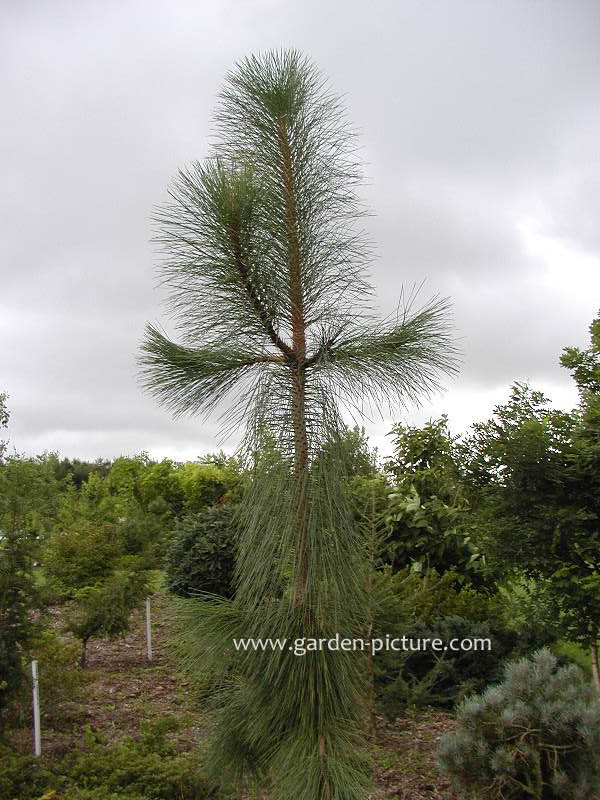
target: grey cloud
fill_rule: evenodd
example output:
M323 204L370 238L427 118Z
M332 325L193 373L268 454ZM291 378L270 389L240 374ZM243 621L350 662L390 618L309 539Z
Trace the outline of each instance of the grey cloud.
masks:
M272 47L296 46L311 55L345 97L349 117L361 132L367 181L365 196L376 216L365 221L377 249L372 278L384 313L390 312L402 288L426 280L421 297L437 293L453 297L457 332L464 348L464 369L445 394L406 418L452 409L459 426L489 403L500 402L511 380L529 377L567 397L568 377L556 362L565 344L586 344L588 323L599 304L596 284L572 286L586 274L565 263L565 273L547 280L544 259L527 251L518 224L535 217L542 235L566 245L569 253L600 259L597 211L600 196L598 70L600 7L594 1L529 3L458 0L447 4L418 0L361 2L268 0L198 3L190 1L5 3L1 9L0 46L5 124L0 131L2 170L0 258L0 389L10 393L12 443L33 452L48 447L88 458L149 449L186 454L214 448L217 424L194 420L174 421L137 386L135 355L145 320L166 320L154 269L158 259L150 240L152 209L165 201L167 185L177 168L208 152L212 108L226 71L243 55ZM370 428L380 438L388 423Z

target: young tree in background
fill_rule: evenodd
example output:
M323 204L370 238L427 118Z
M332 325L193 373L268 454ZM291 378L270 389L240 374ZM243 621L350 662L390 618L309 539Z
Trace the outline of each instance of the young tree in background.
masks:
M80 666L87 667L87 644L91 638L101 636L111 639L120 639L130 630L132 613L148 594L150 590L147 573L139 571L115 570L103 581L88 585L76 590L68 612L65 628L80 640L82 647L80 657Z
M571 598L568 619L579 628L583 627L578 612L571 610L573 606L585 609L584 623L588 622L593 674L596 685L600 688L600 668L598 660L598 641L600 634L600 532L600 312L589 326L590 344L586 350L572 347L565 348L560 360L562 365L569 369L577 385L580 399L579 410L579 422L573 436L573 454L570 466L570 495L578 501L575 530L585 541L578 553L580 563L564 573L566 591ZM573 591L573 582L578 590Z
M508 404L496 407L494 419L473 426L474 433L464 446L465 478L470 487L480 526L491 531L485 546L496 565L501 564L534 581L533 590L548 601L565 637L585 643L590 649L595 683L600 688L597 645L600 617L600 317L590 325L591 343L589 349L565 348L560 362L571 371L579 389L580 407L569 414L552 408L544 395L520 384L514 385Z
M393 427L394 455L386 464L386 470L396 479L384 514L389 533L386 541L385 556L395 572L409 566L418 571L434 568L439 574L454 569L458 581L491 588L491 576L485 566L485 558L471 540L474 525L459 472L457 447L457 437L452 437L448 429L447 418L444 414L439 420L430 421L420 428L397 424Z
M221 774L271 781L273 799L361 798L367 769L361 759L365 665L359 654L321 651L298 657L286 648L277 652L235 652L233 637L327 638L335 635L360 636L365 629L363 544L342 488L345 469L339 401L357 409L434 390L437 374L454 370L453 349L447 332L447 302L433 302L414 314L407 310L391 321L376 322L368 305L373 294L361 274L370 252L355 223L362 210L355 191L359 177L354 151L355 137L347 128L340 105L307 59L292 51L247 58L230 74L216 117L219 140L211 157L180 172L170 191L172 202L157 216L166 257L163 272L182 344L174 343L155 327L148 326L141 353L145 386L174 413L210 412L229 394L228 429L246 424L242 450L254 465L253 482L244 498L237 552L236 593L232 600L187 601L186 640L190 660L211 658L223 675L220 713L213 762Z
M8 425L9 417L9 413L6 404L7 397L6 393L0 393L0 428L6 427ZM6 449L7 442L0 439L0 457L1 459Z
M39 608L40 600L33 574L39 529L36 502L39 496L44 497L45 482L38 473L37 464L32 460L13 457L2 458L6 445L0 441L0 740L14 713L16 701L26 679L24 659L39 629L38 625L32 618L33 613ZM7 426L9 415L6 405L6 395L0 393L0 428Z

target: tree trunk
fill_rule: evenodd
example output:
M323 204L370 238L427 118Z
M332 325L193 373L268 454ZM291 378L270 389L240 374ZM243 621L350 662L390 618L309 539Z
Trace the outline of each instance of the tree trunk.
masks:
M307 556L308 492L308 444L305 415L305 400L304 375L298 370L293 372L292 408L295 444L295 471L294 475L295 493L295 533L296 557L296 591L295 595L296 607L300 608L304 603L307 578Z
M598 635L595 631L591 641L591 650L592 672L594 685L600 690L600 671L598 659Z
M308 441L306 425L305 391L306 327L304 314L302 262L298 234L297 211L292 156L286 120L283 116L279 118L278 129L282 171L289 274L289 284L288 288L290 305L293 360L290 369L292 380L292 422L294 430L295 470L294 474L295 494L296 591L295 596L297 609L304 604L307 575L307 564L308 484Z
M319 760L323 761L326 757L326 742L325 735L321 734L319 738ZM323 790L322 800L330 800L331 794L328 780L326 778Z
M296 590L295 603L297 609L303 608L303 621L307 622L309 609L306 603L306 587L308 576L308 559L307 544L309 505L309 449L306 420L305 370L306 354L306 325L304 314L302 263L298 236L297 213L291 150L285 117L280 117L279 122L279 141L282 164L289 270L289 292L292 332L293 362L291 366L292 384L292 421L294 433L295 467L294 473L295 495ZM318 742L318 756L320 761L326 760L326 736L321 732ZM328 779L324 781L322 800L330 800L331 794Z

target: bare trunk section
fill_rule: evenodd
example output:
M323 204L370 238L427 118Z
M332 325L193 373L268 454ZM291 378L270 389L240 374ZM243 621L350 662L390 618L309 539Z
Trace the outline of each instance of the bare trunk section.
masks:
M598 633L595 632L591 641L591 650L592 672L594 685L600 690L600 671L598 657Z
M318 750L319 760L323 761L326 757L326 738L324 734L319 737L319 741ZM331 794L328 781L325 778L325 783L323 789L322 800L330 800Z

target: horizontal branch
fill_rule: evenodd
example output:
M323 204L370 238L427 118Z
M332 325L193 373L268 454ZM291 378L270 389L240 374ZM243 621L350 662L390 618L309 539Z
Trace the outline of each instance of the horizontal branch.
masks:
M191 348L174 343L152 326L148 325L141 349L142 382L147 391L156 396L164 405L173 409L176 414L199 411L207 412L238 384L241 373L253 366L275 364L282 365L288 363L286 357L263 353L246 353L226 348Z

